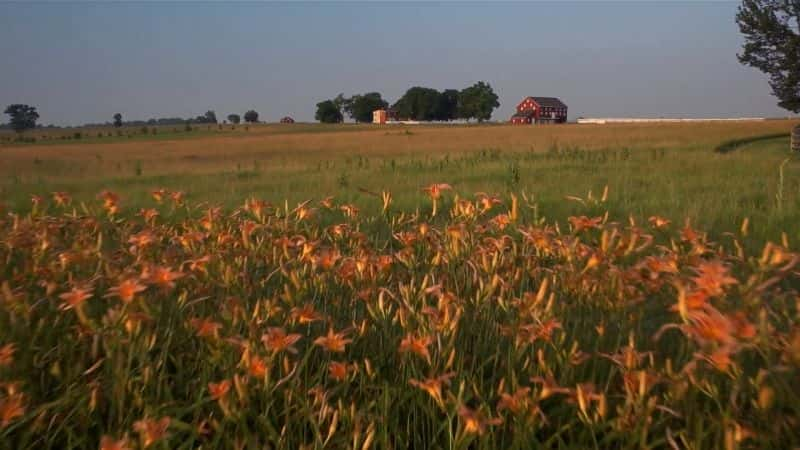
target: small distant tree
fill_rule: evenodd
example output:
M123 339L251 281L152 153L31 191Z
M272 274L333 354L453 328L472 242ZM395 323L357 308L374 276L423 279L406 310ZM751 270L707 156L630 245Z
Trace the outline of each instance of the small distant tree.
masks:
M239 124L241 120L240 116L236 114L229 114L227 117L228 121L233 124Z
M741 63L758 69L768 75L770 79L769 83L774 95L778 98L780 107L796 113L800 111L800 0L744 0L740 6L736 18L740 30L745 37L742 53L737 56Z
M12 129L19 133L23 132L24 130L31 129L36 127L36 122L40 117L35 107L23 104L12 104L7 107L4 112L6 114L10 116L9 124Z
M254 110L248 110L244 115L244 120L248 123L257 123L259 118L259 113Z
M113 123L114 127L118 128L122 126L122 117L121 113L115 113L113 117Z
M343 119L342 111L333 100L327 100L316 104L317 110L314 118L322 123L341 123Z
M464 89L459 93L458 106L459 104L459 117L469 120L476 119L480 122L490 119L492 113L495 108L499 107L498 96L494 92L490 84L481 81L471 86Z
M218 123L216 115L214 111L212 110L208 110L204 115L206 124L207 123L212 123L214 124Z

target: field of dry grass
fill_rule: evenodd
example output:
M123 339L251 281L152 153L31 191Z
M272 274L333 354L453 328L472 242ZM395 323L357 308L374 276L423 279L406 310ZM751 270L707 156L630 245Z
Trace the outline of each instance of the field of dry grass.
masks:
M267 166L272 162L303 168L316 161L359 155L369 158L436 157L493 149L509 152L545 151L553 147L588 149L654 149L690 148L710 151L722 141L789 130L790 122L782 121L724 123L577 125L526 127L504 125L482 126L382 126L268 125L252 126L248 132L241 126L234 132L213 132L133 141L93 142L89 139L38 145L32 144L0 147L0 175L43 176L53 179L76 177L103 177L115 173L116 169L140 162L147 174L158 175L174 173L207 173L251 165L255 160Z

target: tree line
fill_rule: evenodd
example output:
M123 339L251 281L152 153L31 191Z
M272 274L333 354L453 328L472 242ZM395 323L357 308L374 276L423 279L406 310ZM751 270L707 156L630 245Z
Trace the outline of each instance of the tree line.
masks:
M409 88L401 98L391 105L391 109L398 118L406 120L428 121L475 120L482 122L490 119L493 110L499 107L498 97L489 83L481 81L461 90L447 89L441 91L431 88L417 86ZM373 111L389 108L389 104L378 91L347 97L341 94L334 98L317 103L315 119L323 123L339 123L344 121L345 113L356 122L371 122Z
M211 110L194 118L183 119L178 117L170 118L153 118L146 120L123 121L122 113L113 114L113 121L97 124L86 124L82 126L89 127L114 125L114 127L131 126L180 125L201 124L217 124L218 122L215 111ZM10 128L17 132L21 132L38 127L37 121L40 117L36 107L25 104L10 104L6 108L3 113L9 116L9 124L0 124L0 128ZM257 123L259 119L259 113L254 110L249 110L241 116L237 114L229 114L226 119L233 124L239 124L243 118L246 123Z

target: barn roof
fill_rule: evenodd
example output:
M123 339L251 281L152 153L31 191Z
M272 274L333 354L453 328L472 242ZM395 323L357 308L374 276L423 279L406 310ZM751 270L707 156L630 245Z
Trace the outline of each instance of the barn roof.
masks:
M527 98L533 99L538 105L542 107L563 108L567 108L567 105L563 103L560 99L553 97L541 97L531 96Z

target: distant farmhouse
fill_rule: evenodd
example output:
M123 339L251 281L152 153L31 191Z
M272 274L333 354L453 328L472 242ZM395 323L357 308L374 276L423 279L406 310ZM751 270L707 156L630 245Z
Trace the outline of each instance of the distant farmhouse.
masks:
M567 120L567 106L560 99L553 97L527 97L518 104L516 112L511 118L509 123L516 124L536 124L565 123Z
M291 124L295 123L295 120L291 117L287 116L280 119L280 123L285 124Z

